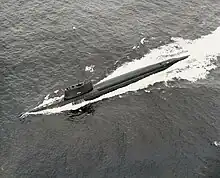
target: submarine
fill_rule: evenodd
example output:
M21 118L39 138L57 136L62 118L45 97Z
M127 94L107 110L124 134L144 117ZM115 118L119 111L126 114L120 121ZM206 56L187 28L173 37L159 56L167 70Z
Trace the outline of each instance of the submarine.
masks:
M189 57L189 55L173 58L148 66L141 68L135 70L121 75L102 82L99 82L95 84L92 83L92 81L85 80L84 82L81 82L71 86L63 90L63 97L60 99L51 104L36 107L28 111L29 113L32 112L36 112L48 109L52 109L54 108L63 106L70 103L75 104L82 103L80 102L92 100L101 96L108 93L131 84L151 75L162 71L170 67L176 63L185 59Z

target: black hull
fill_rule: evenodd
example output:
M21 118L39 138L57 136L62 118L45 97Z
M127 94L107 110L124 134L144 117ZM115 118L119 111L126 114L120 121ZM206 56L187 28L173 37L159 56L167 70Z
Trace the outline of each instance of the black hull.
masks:
M82 100L85 101L92 100L101 96L108 93L131 84L151 75L162 71L168 68L174 64L178 62L187 58L189 57L187 56L182 56L184 57L174 58L170 59L162 62L132 71L122 75L116 77L97 84L95 84L93 90L89 92L78 97L66 100L62 99L62 100L48 106L44 106L30 110L29 112L34 112L41 111L46 109L50 109L63 106L70 103L78 103L82 101Z

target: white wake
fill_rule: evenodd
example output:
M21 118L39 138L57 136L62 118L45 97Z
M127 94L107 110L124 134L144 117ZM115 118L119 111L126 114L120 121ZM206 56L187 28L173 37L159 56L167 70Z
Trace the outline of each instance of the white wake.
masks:
M96 99L90 101L86 101L80 104L72 105L71 103L61 107L42 111L33 113L26 113L29 114L48 114L59 113L63 111L70 110L75 110L90 103L93 103L101 100L105 98L109 98L115 96L125 93L129 91L135 91L146 88L150 85L159 82L164 82L173 80L175 78L180 79L184 79L193 82L204 78L209 74L210 70L214 69L218 66L214 66L214 62L220 54L220 27L214 31L210 34L195 40L187 40L180 38L171 38L174 42L170 44L162 46L158 48L152 50L141 59L130 62L123 65L117 69L111 74L102 80L103 81L139 68L163 61L172 57L180 55L181 56L185 52L191 56L187 59L179 62L172 66L166 70L148 77L139 81L104 95ZM52 102L55 100L46 98L41 105L43 104ZM56 100L57 98L53 98Z

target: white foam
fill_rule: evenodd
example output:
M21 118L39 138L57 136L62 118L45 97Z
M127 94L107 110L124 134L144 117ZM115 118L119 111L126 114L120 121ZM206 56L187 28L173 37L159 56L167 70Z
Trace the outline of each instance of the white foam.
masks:
M220 141L218 142L219 141L214 141L214 145L218 147L219 145L220 147Z
M51 94L47 94L44 99L44 100L48 100L50 95Z
M142 44L144 44L144 42L146 38L142 38L140 42Z
M212 60L217 60L217 58L220 54L220 26L212 33L195 40L185 40L181 38L171 38L174 42L170 44L162 46L158 48L152 50L141 59L130 62L123 65L117 69L111 74L101 81L100 82L104 81L139 68L160 62L174 56L179 56L186 51L191 56L187 59L179 62L172 66L166 70L156 74L150 76L137 82L104 95L100 97L90 101L86 101L80 104L72 105L71 103L61 107L34 113L28 113L31 114L48 114L57 113L68 110L74 110L86 105L92 103L99 101L105 98L109 98L115 96L125 93L129 91L135 91L147 88L148 86L158 82L165 82L173 80L174 78L181 79L185 79L192 82L205 78L210 71L211 70L216 68ZM89 70L92 68L85 68ZM144 91L149 92L148 89Z
M116 60L114 64L115 65L120 61Z
M63 95L58 97L48 98L50 96L47 95L44 99L44 101L36 107L34 109L44 106L50 105L58 101L63 100L61 99L65 96Z
M91 66L86 66L85 69L85 71L93 72L94 70L95 65L89 65Z
M59 91L60 90L55 90L54 92L56 95Z

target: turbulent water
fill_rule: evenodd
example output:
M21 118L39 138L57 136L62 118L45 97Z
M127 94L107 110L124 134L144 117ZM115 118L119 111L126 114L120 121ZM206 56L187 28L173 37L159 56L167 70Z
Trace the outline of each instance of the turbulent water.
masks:
M10 0L1 2L0 65L1 116L0 121L0 177L155 177L220 177L220 45L220 1L214 0L200 1L196 0L176 1L145 1L141 0L99 1L49 1L45 0L19 1ZM26 113L31 108L53 102L60 89L82 80L90 78L95 83L120 75L138 68L162 61L177 55L190 54L189 58L176 64L164 71L141 80L128 86L109 93L94 100L76 105L71 104L37 113ZM21 121L19 117L20 113L25 113L25 119ZM76 115L80 107L85 112Z

